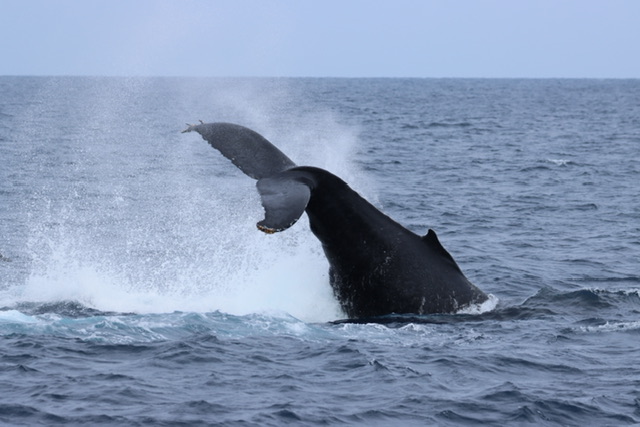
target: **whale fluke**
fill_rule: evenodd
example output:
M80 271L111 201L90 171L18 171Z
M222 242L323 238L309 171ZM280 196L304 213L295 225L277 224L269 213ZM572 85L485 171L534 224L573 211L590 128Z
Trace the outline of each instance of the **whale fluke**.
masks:
M259 179L271 176L277 173L296 166L296 164L277 148L261 135L254 131L245 127L229 123L221 122L217 123L203 123L196 125L190 125L182 133L197 131L209 144L219 151L244 173L254 179Z
M304 181L300 175L294 170L288 170L270 177L260 179L257 183L257 188L261 197L262 204L265 210L265 219L256 224L260 230L268 233L272 233L285 230L294 224L301 216L304 212L307 206L311 196L311 192L309 183Z

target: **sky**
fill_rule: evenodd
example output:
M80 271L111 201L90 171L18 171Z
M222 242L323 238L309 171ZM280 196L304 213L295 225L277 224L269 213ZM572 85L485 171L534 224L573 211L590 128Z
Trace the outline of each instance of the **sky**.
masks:
M344 77L618 78L640 78L640 0L107 0L0 0L0 75L173 76Z

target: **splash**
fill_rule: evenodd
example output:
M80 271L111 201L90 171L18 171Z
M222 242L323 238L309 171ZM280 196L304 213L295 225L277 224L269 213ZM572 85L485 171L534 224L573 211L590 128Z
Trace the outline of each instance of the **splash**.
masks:
M473 304L458 311L457 314L462 314L477 315L493 311L497 306L499 302L499 298L492 294L489 294L487 300L481 303L477 304Z
M360 176L349 160L357 139L353 131L339 124L330 112L299 112L284 87L278 86L268 93L244 81L235 88L228 81L117 79L56 80L54 89L63 84L72 86L77 97L68 106L55 97L56 90L44 88L40 96L46 110L54 111L51 120L39 124L42 135L33 132L21 136L22 142L33 152L41 153L29 182L35 193L23 203L22 212L28 212L29 237L25 243L27 273L22 283L2 289L4 303L74 301L102 311L153 313L180 311L210 312L216 310L239 315L269 311L283 311L306 321L324 321L343 317L328 283L327 264L318 241L312 235L304 218L287 232L267 237L254 226L264 215L253 183L198 137L180 135L183 122L199 118L232 121L254 127L300 163L324 167L344 176ZM152 107L156 112L152 121L147 114ZM159 93L167 99L160 103Z

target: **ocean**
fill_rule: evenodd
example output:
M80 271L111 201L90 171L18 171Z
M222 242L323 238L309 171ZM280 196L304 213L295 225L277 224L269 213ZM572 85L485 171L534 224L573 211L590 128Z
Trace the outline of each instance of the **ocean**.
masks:
M621 426L640 422L640 80L500 79L407 79L0 77L0 425L210 426L355 425L508 425ZM254 226L264 215L254 183L196 134L180 132L197 120L234 122L259 131L299 165L319 166L332 172L394 219L420 235L432 228L471 281L490 296L490 303L453 314L387 316L357 321L346 320L330 289L327 261L304 216L291 229L268 236Z

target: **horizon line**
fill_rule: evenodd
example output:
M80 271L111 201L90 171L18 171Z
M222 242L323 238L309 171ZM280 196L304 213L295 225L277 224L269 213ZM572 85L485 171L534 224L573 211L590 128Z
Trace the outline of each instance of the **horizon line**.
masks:
M222 79L346 79L432 79L487 80L495 79L506 80L638 80L640 77L605 77L549 76L543 77L521 76L493 76L489 77L483 76L332 76L294 75L290 76L266 75L262 76L258 75L178 75L168 74L166 75L154 74L145 75L141 74L133 74L129 75L121 74L0 74L0 77L34 77L49 78L53 77L116 78L190 78L197 79L201 78Z

